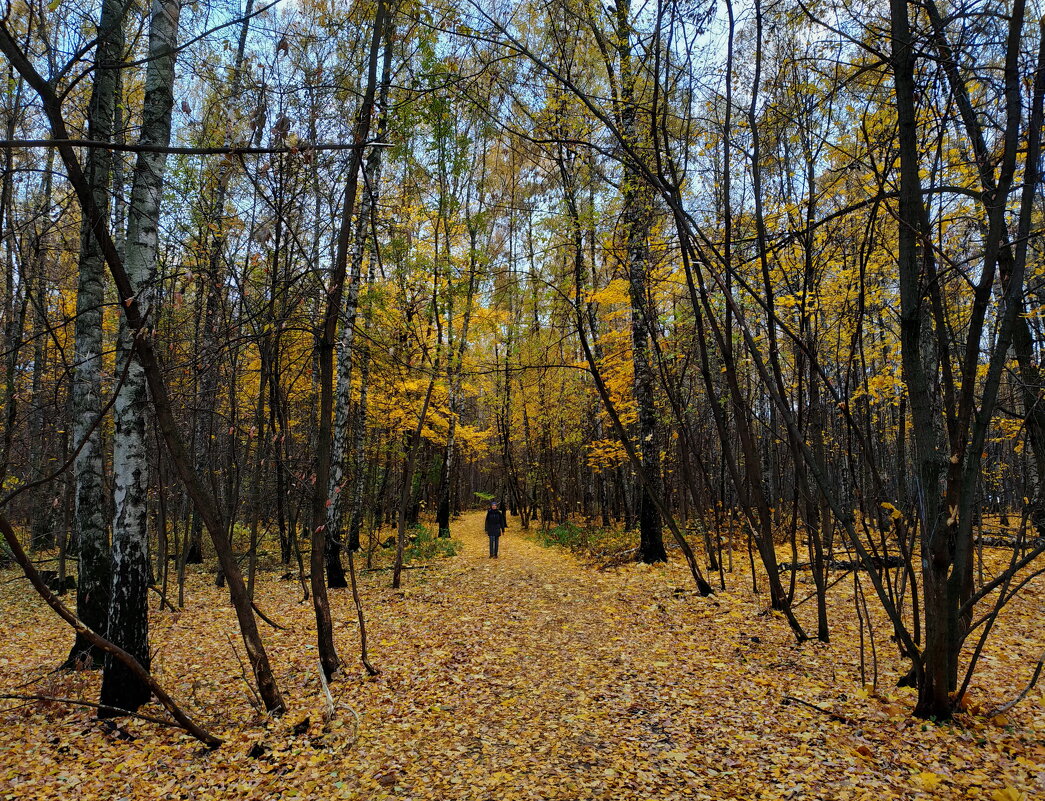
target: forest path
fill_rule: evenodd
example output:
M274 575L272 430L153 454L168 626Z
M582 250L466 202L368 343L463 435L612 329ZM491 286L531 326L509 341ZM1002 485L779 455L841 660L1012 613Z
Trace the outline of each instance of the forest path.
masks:
M828 718L800 707L780 707L780 694L766 700L765 679L749 682L740 677L752 670L790 672L799 665L770 657L746 664L745 655L777 641L783 651L791 650L786 626L752 623L758 607L732 603L726 612L717 599L697 597L682 563L653 568L635 565L604 573L584 565L564 551L540 546L519 531L517 518L511 518L497 559L489 559L482 512L456 520L452 535L465 545L462 553L429 571L410 571L409 586L401 596L382 594L399 612L379 608L374 617L375 660L386 672L364 690L367 707L374 707L357 748L379 777L396 776L394 789L363 782L361 790L405 798L481 799L680 798L747 798L753 769L763 782L803 796L804 772L846 757L793 753L795 729L840 728ZM758 638L740 630L741 619L758 630ZM780 733L766 740L769 725Z
M560 549L540 547L510 520L498 560L489 559L482 513L468 513L452 524L462 552L404 573L404 588L394 591L387 569L359 574L376 677L368 677L358 662L358 630L350 592L331 590L332 617L344 671L331 686L338 714L329 731L319 723L324 705L317 672L314 615L296 583L267 572L258 577L257 603L284 627L263 632L289 711L278 721L261 716L249 706L233 613L207 568L190 572L185 608L175 614L153 608L151 639L158 679L199 721L227 740L221 749L206 751L178 730L124 719L122 740L93 720L93 710L59 704L0 704L0 799L90 798L350 801L535 801L711 799L825 799L1044 798L1041 703L1029 701L1011 714L1011 725L924 726L909 716L914 697L886 684L904 665L879 647L880 696L861 691L852 584L842 581L832 593L832 643L796 646L785 622L752 590L743 553L737 553L728 591L703 599L696 594L682 558L654 567L632 564L600 572ZM23 620L23 628L0 640L0 690L10 690L37 676L32 686L51 697L97 699L97 673L51 674L68 647L69 631L31 592L16 592L18 577L11 570L0 574L0 621ZM982 698L1008 699L1025 680L1027 657L1011 647L988 656L995 688ZM1041 643L1040 606L1028 606L1015 622L1024 642ZM806 603L798 612L807 622L814 611ZM800 582L798 598L812 588Z

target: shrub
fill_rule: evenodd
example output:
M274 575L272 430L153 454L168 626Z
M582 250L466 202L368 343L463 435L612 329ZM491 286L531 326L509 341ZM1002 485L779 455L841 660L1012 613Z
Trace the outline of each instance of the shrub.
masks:
M553 528L543 528L538 531L538 538L542 545L564 547L572 550L581 549L587 547L591 535L587 529L567 521Z
M408 546L404 552L404 560L408 562L428 560L434 558L447 558L457 555L461 547L461 543L451 538L441 538L433 536L432 530L422 525L418 524L408 529Z
M0 539L0 567L8 567L15 563L14 557L12 552L6 541Z

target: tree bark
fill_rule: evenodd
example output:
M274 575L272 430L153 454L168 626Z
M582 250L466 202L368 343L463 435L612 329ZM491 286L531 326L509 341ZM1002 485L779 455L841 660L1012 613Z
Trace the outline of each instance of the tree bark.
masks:
M223 741L199 727L179 708L147 671L133 656L90 629L66 608L49 590L22 549L15 533L7 519L0 514L0 532L25 574L44 601L86 641L109 657L120 660L141 682L149 686L160 702L186 731L209 747L219 747ZM112 713L123 711L110 708L99 709L99 717L111 717Z
M81 246L78 269L77 312L75 323L72 396L74 444L82 444L74 460L75 505L74 528L78 551L77 617L90 629L105 635L108 630L109 601L111 589L111 558L105 512L104 471L101 428L97 424L102 408L102 309L104 301L104 255L86 214L81 224ZM88 139L105 142L111 141L119 83L118 72L124 53L124 17L128 7L125 0L105 0L102 6L95 57L96 71L88 113ZM99 214L109 219L112 152L103 148L92 148L86 151L84 170L89 194ZM101 667L104 653L78 632L65 666L84 664Z
M348 171L341 222L336 245L335 258L328 288L323 322L317 334L316 353L319 367L320 401L316 455L316 478L312 509L311 590L317 625L317 634L320 659L325 674L329 680L340 666L333 640L333 632L324 578L326 543L327 512L333 500L329 497L333 432L334 380L334 354L338 324L341 312L359 175L362 166L364 149L369 136L376 89L378 53L387 13L385 1L379 0L375 13L371 40L366 91L360 106L354 132L354 148Z
M226 575L248 658L257 681L259 691L268 712L276 714L283 712L283 702L262 642L239 568L224 535L225 530L220 510L194 470L184 437L176 421L159 359L150 336L134 336L133 342L147 379L158 426L177 470L195 507L200 513L217 552L219 563ZM145 316L136 299L136 294L110 232L108 220L95 204L91 189L72 145L58 96L3 26L0 26L0 50L38 95L58 151L67 170L68 179L115 283L124 316L133 329L147 331Z
M654 324L649 282L650 253L648 241L652 222L652 193L643 181L638 168L629 157L623 161L622 194L622 213L631 305L631 333L634 376L633 389L637 408L639 448L646 480L639 483L638 520L640 539L638 558L644 563L667 561L659 507L664 500L657 419L654 397L654 376L649 356L650 327ZM638 103L635 94L635 78L631 39L630 0L621 0L616 7L616 32L620 74L619 119L623 142L635 154L641 153L637 121Z
M906 0L891 0L892 62L897 113L900 167L897 260L901 307L901 357L903 374L910 400L913 420L915 476L920 499L925 621L925 657L915 668L918 696L916 715L948 718L953 708L949 695L946 623L948 617L946 580L951 558L945 532L946 523L941 502L941 479L944 466L939 450L942 440L939 418L932 405L932 380L938 369L938 358L932 346L932 332L923 283L931 279L934 268L932 252L925 239L928 232L919 169L915 96L915 43L911 31Z
M112 543L113 565L108 638L133 656L148 671L150 660L148 641L148 467L147 442L148 392L145 371L134 349L134 337L152 337L154 320L145 320L143 326L134 329L123 319L119 332L118 365L130 360L114 406L114 513ZM138 156L131 193L125 259L127 273L138 304L154 313L154 288L158 250L158 231L166 154L145 151ZM165 147L170 143L176 51L182 0L160 0L151 5L150 34L140 143ZM101 704L133 711L148 701L152 689L140 676L110 654L106 659L101 690Z
M354 345L359 309L359 297L363 282L362 265L369 248L379 196L383 148L373 147L367 156L364 169L364 186L356 222L349 275L349 283L342 315L335 395L335 416L328 495L326 572L328 587L348 587L339 552L347 539L343 535L345 509L344 500L349 482L349 457L359 453L361 432L365 438L365 411L362 420L355 419L356 429L352 426L351 392L354 363L366 358L365 354L357 354ZM394 25L388 20L385 39L380 88L377 104L379 116L377 128L378 138L382 139L387 127L386 107L390 74ZM359 456L352 461L355 472L349 506L351 513L348 547L354 550L359 548L358 528L352 529L351 523L362 505L361 493L356 497L363 469ZM361 387L361 406L365 410L365 389ZM366 371L360 370L362 380L367 381Z

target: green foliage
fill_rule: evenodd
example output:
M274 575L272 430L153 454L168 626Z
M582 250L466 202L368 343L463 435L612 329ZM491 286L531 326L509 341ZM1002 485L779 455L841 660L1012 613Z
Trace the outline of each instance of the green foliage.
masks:
M407 531L409 544L404 553L404 561L409 562L423 561L435 558L448 558L457 555L463 545L459 541L451 538L440 538L433 535L433 530L423 525L417 524Z
M586 549L592 537L598 530L592 530L567 521L560 524L554 528L543 528L538 531L538 540L544 545L562 547L572 550Z
M495 494L476 491L475 490L474 494L477 498L485 503L489 503L491 501L497 496L493 495Z
M631 548L638 539L638 533L616 528L605 528L588 523L563 522L553 528L546 527L538 530L535 537L540 544L549 547L561 547L579 554L584 558L598 559L608 554Z

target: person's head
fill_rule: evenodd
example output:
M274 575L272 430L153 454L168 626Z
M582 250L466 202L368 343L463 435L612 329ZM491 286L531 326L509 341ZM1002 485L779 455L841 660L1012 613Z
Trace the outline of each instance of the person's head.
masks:
M490 502L490 508L493 509L497 509L498 507L498 502L495 500Z

